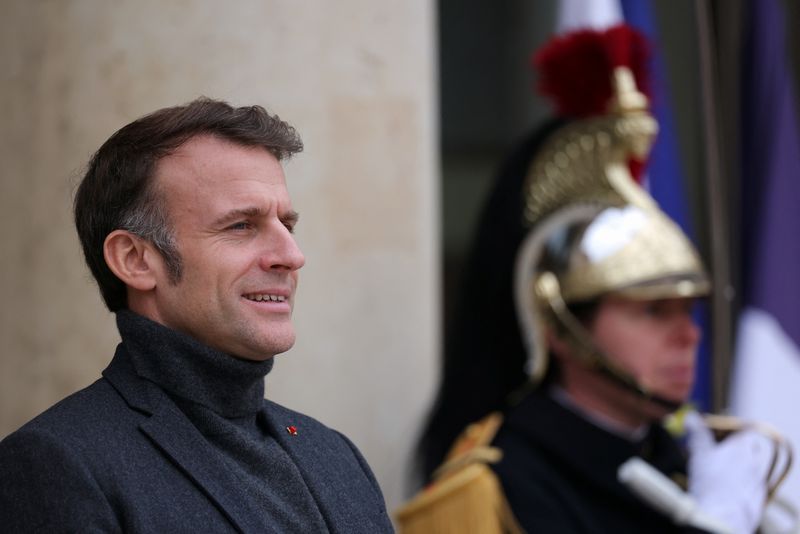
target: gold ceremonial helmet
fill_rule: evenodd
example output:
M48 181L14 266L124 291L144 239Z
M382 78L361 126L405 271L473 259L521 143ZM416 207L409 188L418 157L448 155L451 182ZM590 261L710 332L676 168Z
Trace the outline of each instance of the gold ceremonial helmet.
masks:
M614 368L594 347L586 331L568 308L570 304L591 301L611 293L637 299L704 296L710 291L710 283L698 254L681 229L661 210L651 196L636 183L629 168L630 160L644 161L659 127L647 110L648 100L637 88L631 70L621 65L612 71L613 96L607 114L572 121L552 134L540 148L530 165L524 188L525 222L531 227L518 252L515 268L515 295L517 311L528 353L528 371L534 383L539 383L547 370L548 352L543 333L547 326L557 328L582 350L586 358L619 380L649 396L625 371Z

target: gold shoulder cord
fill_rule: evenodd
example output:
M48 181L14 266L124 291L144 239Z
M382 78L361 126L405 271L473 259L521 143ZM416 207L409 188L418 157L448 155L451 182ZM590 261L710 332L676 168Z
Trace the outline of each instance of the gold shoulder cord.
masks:
M524 532L511 512L499 480L489 465L501 460L502 452L490 444L502 423L503 417L498 411L469 426L456 441L445 461L434 473L434 480L394 514L401 534L462 534L471 532L484 534L520 534Z

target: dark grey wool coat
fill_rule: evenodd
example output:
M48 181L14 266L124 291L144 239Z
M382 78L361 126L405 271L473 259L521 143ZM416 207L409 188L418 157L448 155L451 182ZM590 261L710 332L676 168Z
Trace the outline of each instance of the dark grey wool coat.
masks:
M215 532L264 532L265 503L255 500L221 457L163 389L136 373L124 345L120 345L113 360L97 382L65 399L0 442L0 532L143 532L198 533ZM392 531L380 489L363 457L348 439L313 419L265 400L266 428L296 467L294 480L271 480L267 483L304 485L319 513L308 532L320 531L320 523L331 533L376 533ZM297 427L296 436L287 431L287 427Z

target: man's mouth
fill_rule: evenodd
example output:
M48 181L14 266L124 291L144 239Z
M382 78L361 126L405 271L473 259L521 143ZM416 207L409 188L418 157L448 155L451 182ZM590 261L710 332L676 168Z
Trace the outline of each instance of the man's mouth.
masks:
M286 302L286 297L282 295L266 294L258 294L247 294L242 296L247 299L253 301L260 302L264 302L268 301L273 302Z

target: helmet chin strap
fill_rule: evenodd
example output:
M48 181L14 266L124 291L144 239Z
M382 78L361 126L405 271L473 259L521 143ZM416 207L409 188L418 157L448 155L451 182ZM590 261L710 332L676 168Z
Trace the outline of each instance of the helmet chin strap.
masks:
M545 302L562 329L567 333L568 340L581 362L589 368L597 370L614 383L635 394L644 400L650 401L672 411L679 409L683 403L674 401L655 394L637 382L634 377L613 363L603 351L596 346L589 333L583 325L568 308L561 295L559 283L553 273L545 272L537 278L535 290L540 301Z

